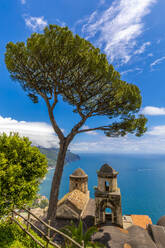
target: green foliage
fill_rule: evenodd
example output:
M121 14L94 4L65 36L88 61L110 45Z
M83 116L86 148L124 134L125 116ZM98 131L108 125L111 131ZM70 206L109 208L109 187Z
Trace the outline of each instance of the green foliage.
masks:
M9 221L1 221L0 224L0 247L3 248L40 248L40 246L35 243L30 236L29 236L24 232L21 229L18 225L14 223L12 224L11 225ZM30 229L30 232L37 240L46 245L46 241L45 243L35 232ZM21 223L24 227L25 229L25 227L26 226ZM50 248L53 247L49 245Z
M35 196L38 189L40 183L40 179L44 177L47 171L47 161L45 155L41 154L38 148L31 146L31 143L27 137L20 138L18 134L10 134L8 137L5 133L0 136L0 199L0 216L6 215L10 212L14 205L17 205L17 207L21 207L25 204L30 203Z
M41 201L39 205L41 209L43 209L48 206L49 203L48 200L45 199L41 200Z
M38 96L43 97L47 104L51 121L59 137L63 137L52 117L52 111L58 101L58 96L61 95L64 101L73 106L74 112L79 114L83 120L72 132L78 133L80 128L85 122L87 118L95 116L105 116L114 120L113 122L107 121L107 125L98 127L92 130L102 130L108 136L122 136L128 133L134 133L140 137L146 130L145 126L147 119L142 115L138 116L136 115L140 108L141 104L141 97L139 88L135 85L126 82L121 80L119 72L115 71L112 65L109 64L105 54L100 53L99 49L94 47L90 42L72 33L67 27L60 27L56 25L52 25L46 27L43 34L34 33L27 39L27 43L21 42L14 43L9 42L6 47L5 62L12 79L19 82L22 86L34 103L38 103ZM84 132L87 130L82 130L79 132Z
M49 202L47 198L46 199L42 199L42 196L37 194L36 197L32 203L31 208L39 208L43 209L48 206Z
M73 223L75 222L71 222L71 225L68 225L63 228L62 231L73 239L78 243L79 243L81 246L83 241L84 243L84 247L89 248L87 247L92 247L96 248L103 247L103 245L97 242L92 242L91 239L92 235L96 232L97 232L97 227L94 226L89 228L84 234L83 229L83 224L81 220L80 221L78 227ZM71 242L66 241L66 246L64 247L71 248L75 248L76 246L72 244L71 243Z

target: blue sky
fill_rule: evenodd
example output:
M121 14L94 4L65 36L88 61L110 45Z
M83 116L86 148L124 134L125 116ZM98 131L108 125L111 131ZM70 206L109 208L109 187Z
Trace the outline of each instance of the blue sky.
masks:
M54 146L58 146L58 139L54 134L50 124L46 107L42 101L38 104L33 104L19 85L11 80L5 65L4 60L5 47L8 42L26 41L32 32L41 32L46 25L51 24L57 24L63 26L67 26L75 33L76 33L92 42L95 46L100 48L102 52L106 53L108 59L121 74L123 80L136 84L140 88L143 99L141 112L145 114L148 119L148 131L143 137L139 138L129 135L123 138L106 138L102 132L90 132L86 134L78 135L72 143L70 149L75 152L137 153L149 153L165 154L165 84L164 80L165 62L165 21L164 17L165 1L161 0L118 0L114 1L102 0L98 1L94 0L81 0L77 1L73 0L62 0L58 1L50 0L19 0L11 1L1 0L0 7L0 14L1 18L0 27L1 36L0 49L0 71L1 75L0 86L0 132L7 132L14 131L29 137L35 145L41 145L47 147ZM65 134L69 131L72 126L78 119L72 112L71 107L66 104L61 102L58 106L55 113L58 122ZM103 118L88 121L85 125L89 127L93 127L108 120Z

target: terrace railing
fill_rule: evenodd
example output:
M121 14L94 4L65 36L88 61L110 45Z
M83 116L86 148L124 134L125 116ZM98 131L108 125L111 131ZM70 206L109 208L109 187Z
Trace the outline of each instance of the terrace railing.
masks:
M47 223L38 217L33 213L30 210L30 209L23 208L22 210L27 213L27 218L23 216L18 212L14 210L12 212L11 217L10 217L12 222L14 222L27 234L39 245L43 248L48 248L49 244L57 248L61 248L61 246L52 240L55 236L57 234L59 234L65 240L66 240L72 244L76 247L80 248L84 248L84 242L82 242L82 246L70 237L62 232L55 228L50 225L50 219ZM30 227L32 227L42 235L43 240L47 241L46 242L46 245L43 244L32 235L29 230L30 230ZM36 220L38 221L44 226L47 231L45 232L35 225L34 222L31 221L31 216ZM24 220L26 227L24 227L18 219L17 216ZM54 232L54 235L50 236L50 231Z

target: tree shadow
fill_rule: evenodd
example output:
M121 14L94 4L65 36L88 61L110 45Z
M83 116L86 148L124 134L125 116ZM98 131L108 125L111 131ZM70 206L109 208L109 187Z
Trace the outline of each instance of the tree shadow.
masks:
M111 239L111 235L110 234L106 232L104 233L103 232L103 229L99 229L101 230L98 230L98 234L97 232L95 236L93 239L94 242L98 242L104 245L106 246L104 247L110 248L112 247L108 244ZM99 234L102 233L103 233L102 235Z

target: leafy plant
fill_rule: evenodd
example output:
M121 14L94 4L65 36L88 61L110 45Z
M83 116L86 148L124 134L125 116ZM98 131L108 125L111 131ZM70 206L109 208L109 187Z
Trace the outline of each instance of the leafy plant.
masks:
M22 230L16 223L12 223L11 225L10 221L1 221L0 224L0 247L3 248L40 248L40 246L34 242L30 236L29 236L24 232ZM39 241L43 244L46 245L46 242L41 239L35 232L30 229L30 233ZM53 248L50 244L49 247L49 248ZM27 227L21 223L24 227L25 228Z
M48 206L48 202L49 203L47 199L42 199L39 205L40 208L43 209Z
M32 208L39 208L43 209L48 206L49 202L47 198L43 199L42 196L43 195L37 194L35 198L30 206Z
M84 243L84 247L89 248L87 247L92 247L96 248L99 247L103 247L103 245L97 242L95 242L91 241L91 238L94 233L97 232L97 227L94 226L89 228L84 234L83 229L83 223L80 219L80 221L77 227L74 222L71 222L71 225L68 225L63 228L62 231L73 239L78 243L81 245ZM66 241L66 247L71 248L75 248L77 247L70 242Z
M41 154L37 147L31 147L31 143L27 137L20 138L18 134L10 134L8 137L5 133L0 136L0 217L8 214L11 210L16 205L21 208L24 204L28 204L33 200L36 195L40 183L40 179L44 177L47 171L47 161L45 155Z

